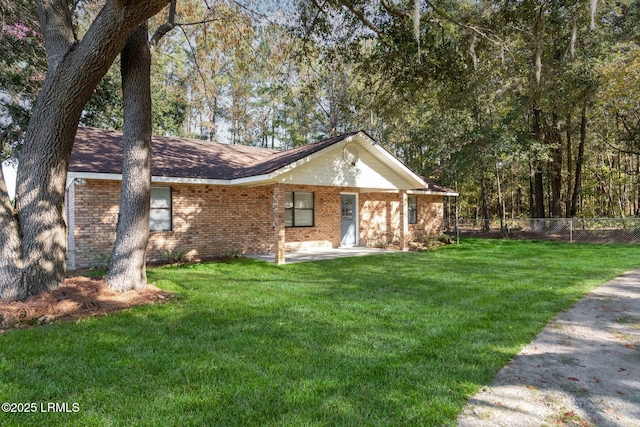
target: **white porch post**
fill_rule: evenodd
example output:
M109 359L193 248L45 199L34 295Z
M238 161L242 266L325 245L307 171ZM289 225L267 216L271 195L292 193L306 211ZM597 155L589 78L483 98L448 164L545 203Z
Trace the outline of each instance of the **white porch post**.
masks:
M401 250L406 251L409 249L408 244L408 199L406 190L400 190L400 242L399 242Z
M273 217L275 245L275 264L280 265L285 263L285 246L286 242L285 225L284 194L284 190L280 184L276 184L273 189Z

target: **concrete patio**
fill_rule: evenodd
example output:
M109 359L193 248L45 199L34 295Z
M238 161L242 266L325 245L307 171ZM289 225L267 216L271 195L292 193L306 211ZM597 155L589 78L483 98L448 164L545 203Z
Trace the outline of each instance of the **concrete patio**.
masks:
M387 249L364 247L346 247L344 248L321 249L313 250L303 250L286 252L285 261L286 264L332 259L342 257L348 257L372 255L387 253L395 253L400 251L393 249ZM275 263L275 253L258 253L256 254L245 254L244 257Z

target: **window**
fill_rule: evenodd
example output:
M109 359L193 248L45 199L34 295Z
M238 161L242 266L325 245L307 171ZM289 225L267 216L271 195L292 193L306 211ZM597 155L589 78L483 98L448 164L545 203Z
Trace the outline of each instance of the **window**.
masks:
M311 192L285 192L285 227L310 227L314 226L314 194Z
M408 223L411 224L416 224L417 222L417 196L413 196L409 195L408 198Z
M150 215L149 226L151 231L172 231L172 196L170 187L152 187L151 190Z

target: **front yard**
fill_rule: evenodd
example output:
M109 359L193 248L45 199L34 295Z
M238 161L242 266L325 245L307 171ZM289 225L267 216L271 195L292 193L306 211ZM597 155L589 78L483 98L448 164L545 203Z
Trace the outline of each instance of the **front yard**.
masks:
M433 251L391 254L280 266L250 260L156 268L149 272L150 281L179 295L173 303L131 309L113 315L6 332L0 335L0 402L37 403L37 413L0 413L0 425L160 426L379 425L452 425L468 397L488 382L548 321L591 288L640 265L640 246L579 244L471 239ZM50 403L68 403L69 412L41 411Z

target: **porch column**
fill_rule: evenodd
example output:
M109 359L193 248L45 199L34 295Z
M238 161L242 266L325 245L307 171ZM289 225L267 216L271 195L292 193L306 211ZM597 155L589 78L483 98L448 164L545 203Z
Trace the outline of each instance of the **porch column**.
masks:
M408 199L406 190L400 190L400 241L399 243L401 250L406 251L409 249L408 242Z
M280 184L276 184L273 189L273 221L275 244L275 264L280 265L285 263L285 245L286 241L285 232L284 190Z

